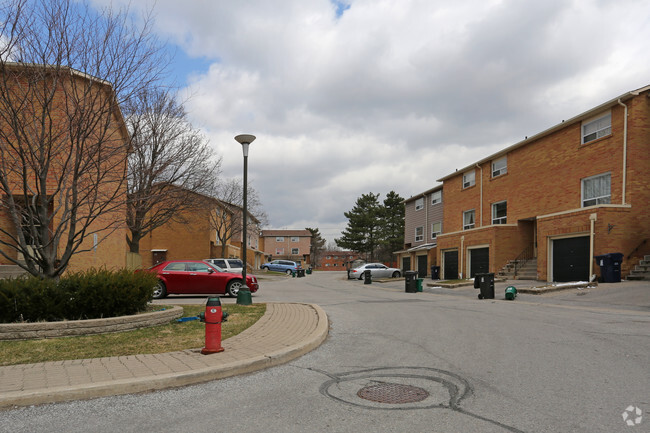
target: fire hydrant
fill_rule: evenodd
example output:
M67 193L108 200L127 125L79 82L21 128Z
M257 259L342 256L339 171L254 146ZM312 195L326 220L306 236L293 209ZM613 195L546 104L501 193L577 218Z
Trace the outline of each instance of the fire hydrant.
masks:
M202 354L210 354L224 351L224 349L221 345L221 323L227 321L228 313L222 310L220 299L217 297L208 298L205 312L199 314L200 321L206 323L205 328L205 346L201 351Z

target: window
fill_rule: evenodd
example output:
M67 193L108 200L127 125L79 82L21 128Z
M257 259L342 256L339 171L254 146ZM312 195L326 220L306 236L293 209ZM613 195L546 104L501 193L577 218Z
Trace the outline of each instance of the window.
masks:
M291 242L299 242L299 237L291 237Z
M424 239L424 230L423 226L421 226L415 228L415 240L416 242L423 241Z
M437 204L442 202L442 191L440 190L433 192L431 196L431 203L432 205Z
M276 242L284 242L284 237L282 237L278 236L277 238L276 236Z
M431 229L431 239L435 239L440 233L441 235L441 222L435 222L437 223L433 223Z
M291 254L294 255L295 255L299 254L299 248L292 248L291 250Z
M418 198L415 203L415 207L416 211L424 208L424 198Z
M611 173L599 175L588 178L582 180L582 206L584 207L602 204L607 204L611 202Z
M283 255L284 253L284 248L276 248L276 250L275 254L278 255Z
M475 227L475 210L471 210L463 212L463 230L466 230L471 229Z
M475 185L475 171L473 170L463 174L463 188L467 188L472 186Z
M597 139L605 136L611 134L611 113L607 113L607 114L599 118L583 123L582 128L582 143L584 144Z
M505 156L492 162L492 177L496 177L507 173L507 159Z
M501 202L495 203L492 206L492 224L507 224L507 204L506 200Z

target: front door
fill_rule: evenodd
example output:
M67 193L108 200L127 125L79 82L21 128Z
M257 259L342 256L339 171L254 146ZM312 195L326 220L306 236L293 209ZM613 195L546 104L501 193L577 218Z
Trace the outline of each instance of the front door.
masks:
M167 251L153 251L152 254L152 261L153 265L166 261L166 255Z
M420 255L422 256L417 256L418 264L418 278L422 278L426 277L427 273L428 257L425 255Z
M489 248L477 248L475 249L470 249L470 278L472 278L478 273L489 273Z
M449 280L458 279L458 253L457 249L452 251L447 251L443 252L443 261L444 265L443 269L444 273L443 278Z

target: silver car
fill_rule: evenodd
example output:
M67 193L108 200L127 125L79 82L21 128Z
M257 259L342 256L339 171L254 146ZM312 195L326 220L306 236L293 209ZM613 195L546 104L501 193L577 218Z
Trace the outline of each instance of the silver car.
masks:
M368 263L350 271L350 278L355 278L362 279L366 270L370 271L373 278L397 278L401 277L401 270L396 268L392 268L380 263Z
M236 273L242 273L243 269L243 264L242 260L230 258L231 259L219 258L213 258L209 259L204 259L204 261L217 266L223 270L227 272Z

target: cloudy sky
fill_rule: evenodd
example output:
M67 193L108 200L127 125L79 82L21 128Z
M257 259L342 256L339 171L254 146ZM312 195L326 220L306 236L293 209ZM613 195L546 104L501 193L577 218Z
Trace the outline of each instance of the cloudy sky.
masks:
M204 130L217 153L223 156L224 176L242 176L242 152L232 137L243 132L257 135L249 155L249 179L260 195L272 228L299 229L316 226L329 241L338 236L347 223L344 214L361 194L395 191L406 198L435 186L437 179L623 93L650 84L650 7L647 0L273 0L158 0L131 2L131 9L153 7L158 35L176 52L173 72L184 93L192 96L186 105L194 124ZM92 0L96 4L126 4L126 0Z

